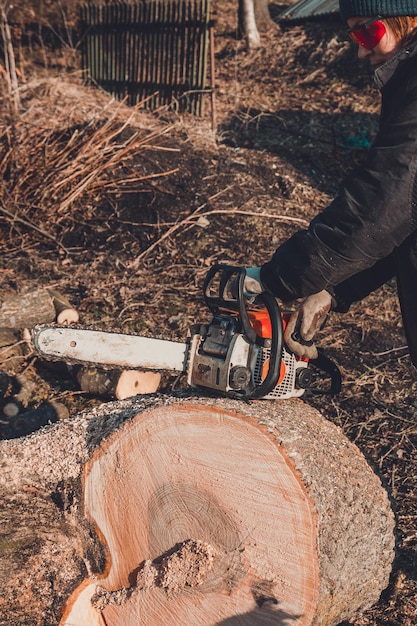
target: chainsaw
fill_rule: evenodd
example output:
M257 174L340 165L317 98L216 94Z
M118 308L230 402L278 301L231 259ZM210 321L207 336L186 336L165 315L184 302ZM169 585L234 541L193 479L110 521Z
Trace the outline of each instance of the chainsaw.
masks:
M341 385L340 372L336 365L320 351L317 359L298 358L285 347L283 337L291 313L281 311L277 301L271 294L263 292L251 303L244 295L245 268L219 264L208 270L203 287L203 297L211 315L211 322L192 325L185 343L137 335L54 324L37 325L31 331L31 339L35 352L44 359L72 364L89 364L106 369L114 368L177 372L186 374L188 385L194 388L212 390L222 395L247 400L266 398L281 399L301 396L310 385L313 377L312 366L331 377L330 390L321 393L338 393Z

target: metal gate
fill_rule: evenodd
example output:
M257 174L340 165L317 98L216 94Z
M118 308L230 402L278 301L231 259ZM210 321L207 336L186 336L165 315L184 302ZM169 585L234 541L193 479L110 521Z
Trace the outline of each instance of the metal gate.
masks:
M214 68L211 63L210 71L212 85L207 87L208 59L213 26L210 17L210 0L144 0L135 2L123 1L107 3L87 3L80 7L82 42L82 66L88 78L120 100L125 99L129 105L143 104L144 108L152 110L169 105L180 111L187 111L199 115L203 113L205 94L212 93Z

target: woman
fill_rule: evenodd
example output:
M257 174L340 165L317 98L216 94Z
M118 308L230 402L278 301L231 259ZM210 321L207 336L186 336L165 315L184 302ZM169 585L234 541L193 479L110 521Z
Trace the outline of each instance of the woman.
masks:
M349 28L348 34L358 46L358 57L369 61L373 67L375 82L383 95L379 130L366 158L343 182L333 202L312 221L308 229L300 231L280 246L270 260L259 268L248 268L245 288L249 296L266 289L285 302L299 298L306 298L292 317L285 334L286 345L298 355L314 358L317 352L312 340L331 309L346 313L352 302L361 300L396 275L405 331L413 363L417 368L417 0L340 0L340 11Z

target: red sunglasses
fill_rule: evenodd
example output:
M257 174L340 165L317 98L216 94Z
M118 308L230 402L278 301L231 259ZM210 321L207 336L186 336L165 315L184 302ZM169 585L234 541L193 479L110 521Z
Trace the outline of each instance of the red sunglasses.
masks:
M376 47L383 37L386 32L385 25L381 22L379 18L375 18L357 26L347 30L347 34L353 42L367 49L372 50Z

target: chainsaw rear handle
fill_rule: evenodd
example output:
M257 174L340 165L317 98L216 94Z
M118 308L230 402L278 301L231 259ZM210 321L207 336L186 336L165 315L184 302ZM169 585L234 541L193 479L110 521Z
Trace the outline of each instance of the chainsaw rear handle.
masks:
M315 359L310 359L309 364L326 373L330 378L330 387L327 391L317 390L310 388L310 393L321 394L335 395L341 392L342 378L341 373L337 365L329 358L325 355L321 349L318 349L318 357Z
M305 340L297 330L293 330L295 331L291 334L291 339L296 342L308 347L310 347L314 344L314 340Z
M206 304L211 312L216 315L225 310L237 313L244 334L250 343L265 347L270 348L270 357L268 371L262 383L244 395L245 399L257 399L268 395L277 385L280 374L283 346L283 331L281 311L275 298L266 291L256 297L257 303L263 304L267 311L271 322L272 335L271 339L258 336L249 319L248 315L247 302L244 296L244 282L246 274L245 268L237 266L231 266L224 264L216 264L210 268L206 276L203 287L203 292ZM218 287L213 294L214 283L218 277Z
M283 328L281 312L276 300L270 293L264 292L256 298L266 307L271 322L272 336L270 343L270 360L267 374L264 380L249 394L248 399L258 399L266 396L276 388L280 375L283 350ZM266 339L262 339L265 345Z

